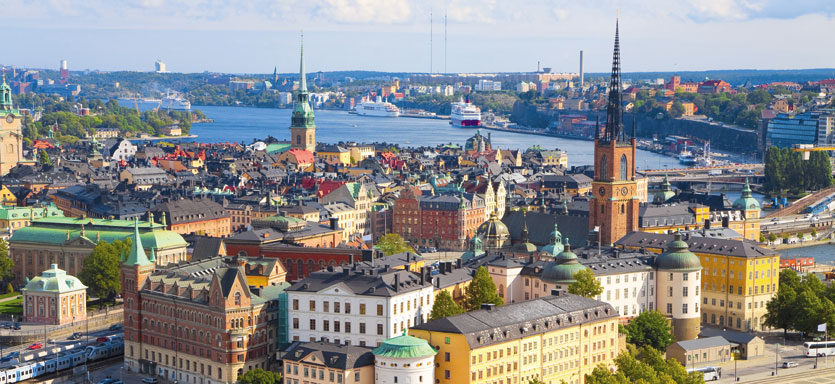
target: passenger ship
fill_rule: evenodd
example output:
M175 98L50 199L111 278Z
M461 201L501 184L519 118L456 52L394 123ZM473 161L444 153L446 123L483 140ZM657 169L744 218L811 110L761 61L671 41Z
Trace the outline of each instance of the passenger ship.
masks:
M388 102L383 102L381 97L377 96L375 101L365 101L359 104L355 108L355 110L358 115L366 116L387 117L397 117L400 115L400 111L398 107Z
M481 125L481 113L480 108L471 103L468 97L466 100L462 100L458 102L451 103L451 115L450 113L451 124L456 127L477 127Z

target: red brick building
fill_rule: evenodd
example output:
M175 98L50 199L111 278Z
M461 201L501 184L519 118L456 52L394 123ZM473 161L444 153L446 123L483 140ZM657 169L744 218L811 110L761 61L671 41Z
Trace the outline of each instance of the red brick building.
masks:
M400 197L395 201L393 211L393 232L399 235L416 247L435 247L439 249L462 250L466 249L466 241L473 236L478 226L484 221L485 213L485 201L476 194L463 194L457 197L448 195L417 196L413 190L407 189L402 192Z
M730 92L731 88L730 84L724 81L720 80L707 80L699 84L698 93L705 94L718 94L723 93Z

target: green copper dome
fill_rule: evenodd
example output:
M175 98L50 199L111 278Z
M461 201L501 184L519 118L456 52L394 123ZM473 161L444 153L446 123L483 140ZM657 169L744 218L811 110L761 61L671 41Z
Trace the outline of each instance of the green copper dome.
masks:
M529 234L527 226L526 216L526 212L523 212L523 228L521 234L521 241L513 246L513 251L519 253L533 253L537 251L537 247L529 241Z
M564 250L557 255L554 261L548 263L545 268L541 276L541 280L548 283L567 284L575 282L574 275L578 272L587 268L579 262L577 256L572 252L567 237L564 244Z
M759 210L760 208L759 202L754 198L752 197L752 193L747 177L746 180L745 185L742 191L741 197L734 201L733 206L734 209L743 210Z
M460 258L464 262L477 258L485 254L483 250L483 245L482 241L478 236L474 236L470 241L470 246L469 250L463 253Z
M562 241L562 236L558 229L557 223L555 221L554 227L554 231L551 232L550 237L551 243L542 248L542 252L550 256L555 256L564 251L564 247Z
M674 241L670 243L666 251L660 254L656 259L656 265L659 270L677 271L681 272L698 271L702 269L699 257L689 251L689 247L687 243L682 240L681 233L676 233Z
M667 175L665 175L661 190L654 195L653 202L657 204L662 204L670 199L675 196L675 192L672 189L668 179Z
M384 340L381 345L371 352L376 356L382 356L392 358L420 358L434 356L438 352L429 345L427 341L419 338L406 335L404 330L404 334L390 339Z

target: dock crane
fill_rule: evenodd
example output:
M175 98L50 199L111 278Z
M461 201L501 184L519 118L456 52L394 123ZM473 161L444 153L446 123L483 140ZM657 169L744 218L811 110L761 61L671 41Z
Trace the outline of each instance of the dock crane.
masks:
M809 160L811 152L820 151L835 151L835 146L816 146L812 144L795 144L791 150L795 152L800 152L803 160Z

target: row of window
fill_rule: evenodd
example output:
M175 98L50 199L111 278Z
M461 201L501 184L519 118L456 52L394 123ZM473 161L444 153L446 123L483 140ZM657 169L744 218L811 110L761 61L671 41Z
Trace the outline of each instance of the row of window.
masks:
M748 295L765 293L776 292L776 283L771 284L766 284L752 287L748 287ZM705 282L704 287L705 290L710 290L717 291L717 284L713 282L710 286ZM743 295L743 286L736 286L736 295ZM728 292L733 295L734 292L734 285L728 285ZM719 284L720 292L724 293L726 288L725 284Z
M304 378L317 379L323 381L327 374L328 382L343 383L343 373L332 370L328 370L321 368L303 366L301 371ZM299 368L300 364L289 363L286 367L286 374L289 375L299 376L300 371ZM361 378L361 373L358 371L354 373L354 382L360 382Z

